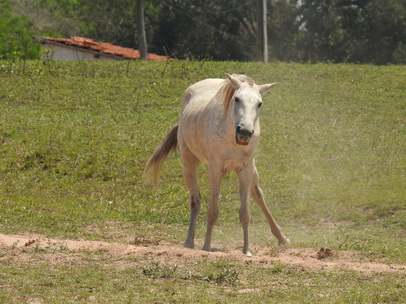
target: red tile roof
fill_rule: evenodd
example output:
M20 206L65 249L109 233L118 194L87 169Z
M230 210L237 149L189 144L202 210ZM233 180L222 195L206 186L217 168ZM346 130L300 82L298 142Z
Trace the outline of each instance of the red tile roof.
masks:
M52 41L72 46L101 52L106 54L110 54L122 57L128 59L140 59L140 52L134 49L123 47L111 44L112 43L99 42L89 38L81 37L74 36L69 39L64 38L42 37L40 38L44 41ZM147 60L160 61L174 60L175 59L165 56L163 56L151 53L147 53Z

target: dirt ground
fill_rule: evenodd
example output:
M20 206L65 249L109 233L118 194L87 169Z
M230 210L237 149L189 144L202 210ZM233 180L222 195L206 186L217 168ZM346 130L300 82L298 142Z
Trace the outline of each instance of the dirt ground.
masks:
M65 264L81 258L77 253L85 251L104 253L116 258L124 258L129 256L138 257L160 262L179 264L202 259L217 260L226 258L248 264L260 264L264 265L278 263L301 267L315 271L339 269L352 270L362 272L393 272L406 273L406 265L377 263L373 261L366 261L359 257L360 253L353 251L334 251L328 248L281 248L276 250L267 248L253 248L254 256L250 257L244 256L241 251L236 249L208 252L161 244L144 246L132 245L121 243L112 243L97 241L87 241L50 239L40 235L31 234L23 235L8 235L0 234L0 259L11 258L15 261L22 262L31 260L34 250L27 249L38 249L46 252L45 259L48 264Z

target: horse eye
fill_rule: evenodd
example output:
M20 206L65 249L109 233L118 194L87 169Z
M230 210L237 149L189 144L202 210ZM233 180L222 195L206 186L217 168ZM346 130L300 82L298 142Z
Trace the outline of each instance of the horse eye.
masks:
M235 101L236 103L240 102L240 99L237 97L235 97Z
M259 108L261 107L263 103L261 101L258 105L258 109Z

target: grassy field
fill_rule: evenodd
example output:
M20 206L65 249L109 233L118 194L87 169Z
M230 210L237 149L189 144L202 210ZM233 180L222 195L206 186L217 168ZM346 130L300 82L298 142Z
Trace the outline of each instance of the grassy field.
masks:
M162 170L158 193L142 182L141 176L146 162L156 146L177 119L182 95L186 87L199 80L211 77L224 77L224 72L248 74L258 83L275 82L279 84L266 95L261 110L261 139L257 159L257 165L268 206L292 242L291 247L304 248L329 247L336 251L357 250L365 260L402 264L406 263L406 73L405 66L332 65L328 64L307 65L280 63L192 62L185 61L167 62L5 62L0 63L0 234L36 233L46 237L127 242L144 238L181 246L186 235L189 214L188 195L183 184L179 155L171 156ZM404 302L404 273L361 274L346 270L314 272L283 264L269 266L249 265L231 260L209 261L201 260L180 265L148 262L127 257L131 267L119 267L120 262L100 253L70 252L66 254L81 257L76 265L67 263L48 268L43 250L25 252L31 259L16 264L11 256L15 247L0 252L0 303L28 302L33 299L45 303L93 302L208 303L246 302L285 303L385 303ZM240 247L241 235L238 217L239 206L236 175L232 173L223 180L218 228L213 237L219 246L230 241ZM252 241L255 246L276 248L259 210L252 206ZM206 167L201 166L199 179L204 203L198 224L197 239L203 239L208 195Z

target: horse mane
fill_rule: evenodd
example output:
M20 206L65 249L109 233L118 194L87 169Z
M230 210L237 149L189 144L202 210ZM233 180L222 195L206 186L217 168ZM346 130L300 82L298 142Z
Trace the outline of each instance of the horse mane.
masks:
M223 103L224 109L223 107L224 116L226 116L229 108L232 103L232 98L234 95L235 91L236 91L229 78L226 78L222 84L216 96L218 101L222 101ZM255 83L254 82L251 78L245 75L241 74L232 74L232 76L243 82L247 83L250 87L253 87Z

